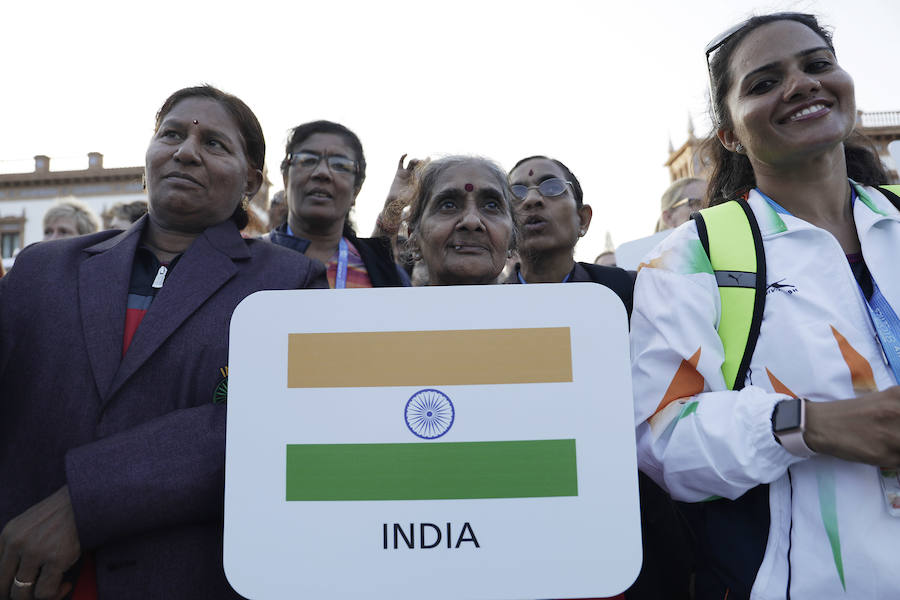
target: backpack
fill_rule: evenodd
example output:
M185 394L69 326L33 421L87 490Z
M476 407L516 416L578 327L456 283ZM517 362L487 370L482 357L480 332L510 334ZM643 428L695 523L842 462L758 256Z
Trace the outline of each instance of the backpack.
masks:
M724 348L723 376L729 389L738 390L743 388L752 355L759 335L766 295L765 255L757 221L746 201L741 199L728 202L693 213L690 217L696 222L699 238L712 266L719 289L721 304L721 315L718 333ZM900 185L887 185L876 188L900 211Z
M759 334L766 294L765 256L758 224L747 202L737 199L693 213L701 243L710 260L719 289L721 304L721 314L718 332L723 344L725 357L722 370L728 389L742 390ZM695 581L697 598L727 598L737 600L749 599L751 589L766 549L770 519L768 484L761 484L749 490L735 501L712 498L700 503L676 503L692 530L695 557ZM878 187L880 191L900 210L900 185Z

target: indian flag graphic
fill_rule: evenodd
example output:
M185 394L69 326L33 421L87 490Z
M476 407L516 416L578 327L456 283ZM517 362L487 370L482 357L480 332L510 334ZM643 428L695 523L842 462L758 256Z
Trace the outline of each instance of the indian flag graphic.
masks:
M411 434L409 442L356 444L288 444L286 500L414 500L577 496L576 444L574 439L439 442L423 441L444 435L455 417L451 399L437 388L418 391L406 403L406 422ZM305 334L289 335L288 388L352 387L356 388L436 384L449 385L572 382L570 328L541 328ZM343 368L347 363L359 365L355 370Z

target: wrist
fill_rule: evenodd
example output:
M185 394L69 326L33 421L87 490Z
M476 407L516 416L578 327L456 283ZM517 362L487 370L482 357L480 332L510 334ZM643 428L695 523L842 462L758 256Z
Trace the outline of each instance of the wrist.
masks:
M796 456L806 458L813 457L816 453L807 443L806 435L807 429L807 408L811 403L803 398L793 398L780 401L775 405L771 418L773 434L777 441L790 453Z

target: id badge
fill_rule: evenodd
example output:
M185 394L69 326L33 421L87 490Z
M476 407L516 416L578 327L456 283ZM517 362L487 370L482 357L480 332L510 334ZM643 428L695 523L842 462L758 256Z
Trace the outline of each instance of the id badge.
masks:
M887 510L890 515L896 517L900 517L900 471L893 469L887 469L883 468L879 470L881 483Z

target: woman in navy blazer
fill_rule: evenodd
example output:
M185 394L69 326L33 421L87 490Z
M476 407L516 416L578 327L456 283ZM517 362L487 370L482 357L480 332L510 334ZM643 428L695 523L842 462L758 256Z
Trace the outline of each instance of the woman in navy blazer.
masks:
M229 322L235 306L257 290L327 287L323 269L301 254L260 241L242 239L239 230L246 222L246 200L261 187L265 145L259 122L242 100L208 86L178 90L161 107L146 157L149 213L124 232L111 231L29 246L0 284L0 598L62 597L74 588L75 598L239 598L226 582L222 565L222 518Z

